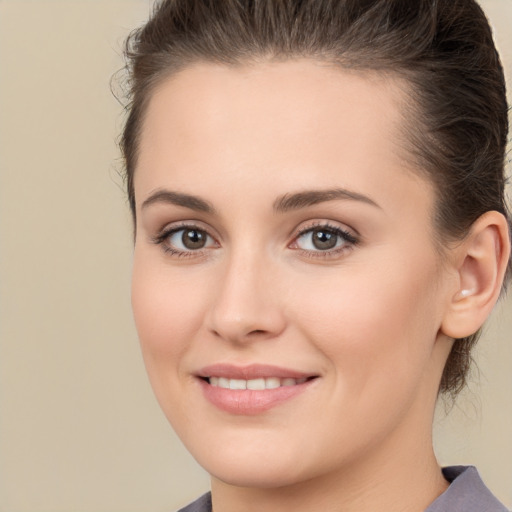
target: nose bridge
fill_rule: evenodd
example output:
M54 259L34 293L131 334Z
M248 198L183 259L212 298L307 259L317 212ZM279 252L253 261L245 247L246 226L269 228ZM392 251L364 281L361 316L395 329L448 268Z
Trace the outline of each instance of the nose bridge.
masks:
M223 271L219 275L209 317L209 328L217 335L225 339L236 342L244 342L257 338L271 338L277 336L284 328L284 316L279 304L278 289L278 284L273 277L274 271L274 265L265 256L262 251L255 250L254 243L234 248L223 262Z

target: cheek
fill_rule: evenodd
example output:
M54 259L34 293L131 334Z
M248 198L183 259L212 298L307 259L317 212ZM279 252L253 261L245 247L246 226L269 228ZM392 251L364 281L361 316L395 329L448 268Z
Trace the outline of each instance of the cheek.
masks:
M157 400L172 425L179 421L187 422L190 412L187 407L187 402L183 400L189 378L187 371L187 354L200 327L203 316L202 305L206 299L200 295L201 290L184 277L183 272L173 272L166 266L136 249L134 257L132 280L132 308L147 374Z
M376 389L380 386L388 387L397 381L412 380L421 374L421 368L428 364L429 355L438 329L435 294L436 268L432 261L420 263L416 270L394 258L390 258L386 266L384 257L379 259L378 271L369 271L370 266L348 268L314 283L304 282L304 290L295 294L295 310L303 313L297 321L308 338L313 339L318 347L337 370L338 375L352 386L366 387L370 382Z
M200 289L192 284L194 280L186 280L182 273L171 272L166 266L151 259L143 254L139 254L136 249L134 260L132 280L132 305L135 322L148 372L155 366L179 363L192 338L195 331L200 327L203 314L201 306L203 301Z

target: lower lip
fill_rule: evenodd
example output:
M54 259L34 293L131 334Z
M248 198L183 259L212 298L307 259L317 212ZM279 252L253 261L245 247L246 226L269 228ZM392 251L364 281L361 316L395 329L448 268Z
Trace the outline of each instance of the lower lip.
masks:
M254 415L262 413L287 401L299 395L309 388L316 379L311 379L305 382L291 386L282 386L274 389L256 390L233 390L210 385L207 381L200 379L199 380L204 395L208 401L218 408L226 412L237 415Z

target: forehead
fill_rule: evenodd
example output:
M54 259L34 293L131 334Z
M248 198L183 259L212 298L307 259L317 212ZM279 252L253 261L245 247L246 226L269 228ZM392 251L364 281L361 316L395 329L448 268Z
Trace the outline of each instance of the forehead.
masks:
M228 174L253 185L269 180L278 193L288 193L291 179L296 181L298 188L311 188L320 180L324 186L346 186L353 189L368 188L371 180L377 189L383 181L392 179L400 186L398 174L407 176L406 180L419 180L417 173L410 170L411 165L406 163L403 135L405 125L403 105L407 102L406 86L400 79L372 72L347 71L324 62L305 59L282 62L270 62L234 67L204 63L198 63L166 79L155 91L149 103L141 135L138 166L135 177L136 194L146 194L170 180L179 187L186 187L191 178L208 193L212 191L208 180Z
M313 138L319 133L323 138L332 128L332 137L348 139L359 137L362 130L370 133L378 130L383 136L392 129L395 133L388 139L395 140L404 121L401 107L406 99L403 90L406 84L400 79L370 71L362 73L343 69L321 61L304 59L281 62L269 62L233 67L204 63L197 63L165 80L155 90L149 103L142 132L142 147L148 145L158 137L173 128L176 134L199 138L204 142L216 135L237 132L241 134L253 129L252 137L259 140L267 136L273 140L282 128L288 137ZM255 131L264 125L265 131ZM334 115L342 122L335 123Z

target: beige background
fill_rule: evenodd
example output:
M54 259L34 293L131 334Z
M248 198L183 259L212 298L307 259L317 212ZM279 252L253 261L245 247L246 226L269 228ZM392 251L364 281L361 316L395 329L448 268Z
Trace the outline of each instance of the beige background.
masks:
M147 382L131 318L129 292L131 252L130 221L118 169L118 153L115 142L122 123L122 112L109 90L110 75L121 66L120 49L124 36L148 15L149 2L141 0L0 0L0 447L0 512L87 512L172 511L207 488L207 477L186 454L161 414ZM507 300L496 313L479 350L480 377L446 418L442 412L436 423L438 455L442 463L475 463L494 492L511 508L512 504L512 299ZM512 84L512 0L486 0L483 4L493 22Z

